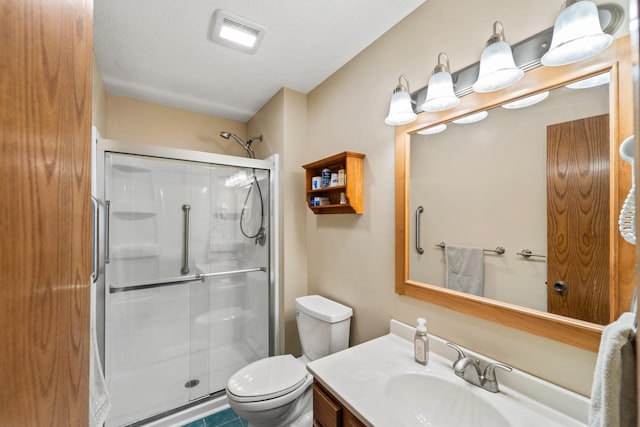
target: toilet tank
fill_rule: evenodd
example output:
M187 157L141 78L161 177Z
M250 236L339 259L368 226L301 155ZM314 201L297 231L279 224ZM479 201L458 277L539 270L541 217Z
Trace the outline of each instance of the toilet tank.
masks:
M303 296L296 299L296 316L299 336L304 356L310 360L314 360L345 349L349 346L350 322L353 312L351 308L318 295Z

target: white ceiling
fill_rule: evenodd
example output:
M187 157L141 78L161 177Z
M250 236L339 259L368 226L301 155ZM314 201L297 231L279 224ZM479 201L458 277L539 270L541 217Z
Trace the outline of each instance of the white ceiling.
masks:
M246 122L283 86L306 94L346 63L426 0L94 0L94 41L97 60L107 93ZM244 17L266 27L266 34L257 52L251 55L210 42L207 37L208 25L213 11L220 8Z

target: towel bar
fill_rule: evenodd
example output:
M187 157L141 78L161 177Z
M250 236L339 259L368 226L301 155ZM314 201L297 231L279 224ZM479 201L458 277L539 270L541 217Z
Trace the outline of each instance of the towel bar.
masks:
M498 246L494 249L483 249L484 252L491 252L501 255L505 253L505 248L500 246ZM436 246L443 248L447 247L446 246L446 243L443 241L435 245Z

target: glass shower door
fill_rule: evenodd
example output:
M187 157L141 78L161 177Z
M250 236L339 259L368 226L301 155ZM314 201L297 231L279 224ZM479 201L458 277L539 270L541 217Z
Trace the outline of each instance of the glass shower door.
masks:
M270 301L269 256L270 238L269 171L219 165L210 167L209 186L212 193L210 209L208 252L201 268L208 271L207 284L209 289L211 313L210 340L212 344L210 358L210 386L212 391L224 390L230 376L243 367L270 354L269 341Z
M207 361L196 349L209 348L208 335L208 322L200 323L199 313L208 313L208 291L192 261L191 235L201 235L208 227L209 203L207 166L197 163L112 153L105 155L105 195L108 205L108 240L105 269L106 291L106 353L105 357L108 386L112 402L112 409L107 422L108 426L125 424L141 420L186 404L197 396L209 394Z

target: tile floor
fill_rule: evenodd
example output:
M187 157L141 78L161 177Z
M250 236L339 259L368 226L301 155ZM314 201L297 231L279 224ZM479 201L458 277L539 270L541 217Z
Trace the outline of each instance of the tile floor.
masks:
M237 415L231 408L210 415L202 419L191 422L182 427L247 427L248 425L247 421L241 419Z

